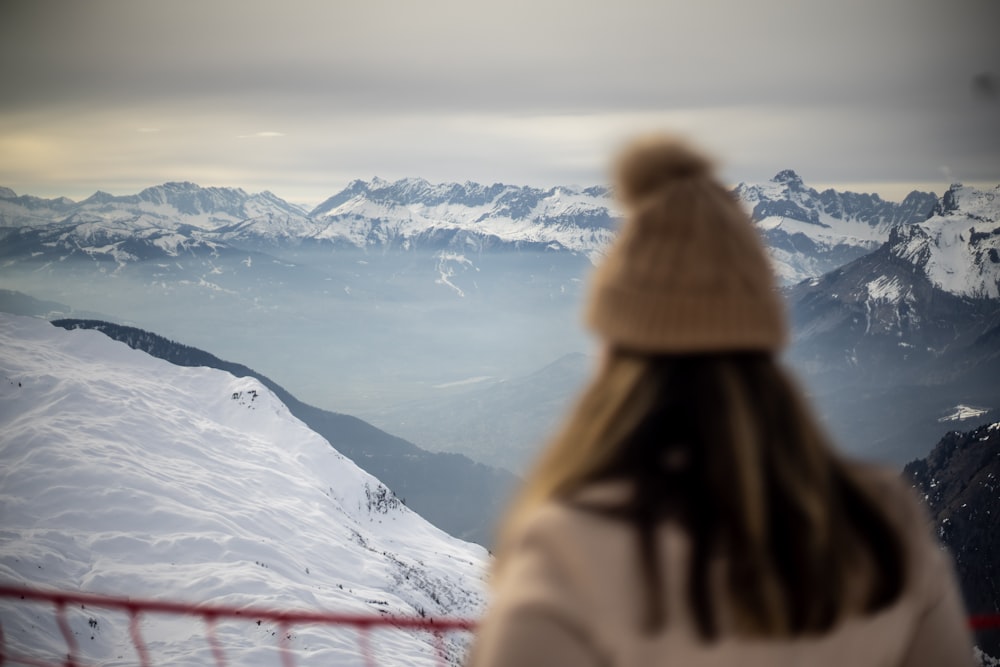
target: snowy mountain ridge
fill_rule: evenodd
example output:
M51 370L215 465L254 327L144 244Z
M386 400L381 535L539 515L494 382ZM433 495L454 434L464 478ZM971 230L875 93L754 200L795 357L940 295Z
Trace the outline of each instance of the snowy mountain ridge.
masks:
M520 249L575 252L597 262L615 236L619 215L606 188L555 187L547 189L500 184L432 183L416 177L391 181L375 178L368 181L356 180L308 213L267 192L251 195L238 188L202 188L191 183L168 183L119 198L100 192L79 203L14 195L11 190L0 191L0 236L6 247L0 255L57 260L76 255L124 263L183 255L216 255L234 250L272 251L303 246L406 251L422 249L438 253L478 253L491 250ZM994 191L952 186L940 200L935 194L913 191L900 203L885 201L877 195L810 189L796 172L786 169L764 184L739 184L733 191L751 215L766 242L779 277L786 285L819 276L878 249L895 234L922 233L909 228L933 218L970 220L979 235L992 231L986 227L1000 217L1000 204ZM928 266L938 283L959 293L995 293L989 283L965 286L943 276L961 270L948 264L969 259L943 250ZM938 249L954 244L931 226L922 231L936 239ZM988 256L993 245L980 243Z
M347 460L295 418L269 390L253 378L238 378L212 369L175 367L88 330L64 331L41 320L0 314L0 451L6 464L0 479L0 506L4 507L3 539L0 543L0 576L6 583L118 595L244 605L415 615L476 616L484 606L485 549L451 538L409 510L378 481ZM18 652L55 662L66 649L50 610L4 600L0 610L7 645ZM103 665L134 663L126 616L91 610L68 615L84 656ZM143 620L143 634L157 664L204 664L212 660L199 620L153 617ZM295 627L290 646L301 656L329 664L361 664L353 635L315 626ZM217 632L231 662L242 665L275 664L274 627L221 623ZM376 654L381 664L434 664L433 638L388 630L377 637ZM462 638L449 638L450 653L458 660Z
M841 193L830 189L820 192L805 186L801 178L793 170L783 170L765 184L749 185L741 183L733 191L751 214L767 244L777 273L784 282L793 283L823 274L875 250L887 241L891 230L927 219L941 205L934 193L912 192L900 203L886 201L874 194Z
M450 246L481 248L484 244L472 236L509 243L552 244L554 249L566 249L598 257L613 239L616 219L606 189L558 187L547 190L498 184L487 186L474 183L431 184L422 179L403 179L392 183L376 178L369 182L355 180L345 190L324 202L309 214L312 219L325 225L313 237L318 240L341 241L358 247L403 245L404 249L411 243L447 240Z

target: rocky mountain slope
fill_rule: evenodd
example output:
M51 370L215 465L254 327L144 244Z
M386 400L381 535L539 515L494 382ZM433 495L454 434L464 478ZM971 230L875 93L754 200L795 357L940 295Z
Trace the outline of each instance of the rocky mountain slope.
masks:
M967 432L951 431L938 443L927 457L913 461L906 466L903 473L925 499L933 524L942 543L952 553L966 605L971 614L1000 614L1000 532L996 529L1000 508L1000 423L991 423ZM980 639L980 647L992 656L1000 656L1000 633L984 633Z
M949 189L929 220L891 227L886 242L871 253L815 279L804 281L787 290L799 341L841 338L853 349L859 340L892 340L904 356L939 355L951 346L965 344L999 324L991 318L1000 297L1000 186L992 190L980 190L956 185Z

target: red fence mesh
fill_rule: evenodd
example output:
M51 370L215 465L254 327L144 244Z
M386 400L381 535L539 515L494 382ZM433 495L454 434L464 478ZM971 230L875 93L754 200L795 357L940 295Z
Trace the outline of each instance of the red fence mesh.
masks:
M373 627L389 627L409 631L430 633L433 637L439 666L448 664L442 635L448 632L472 632L476 626L476 621L466 619L350 614L313 611L293 611L254 607L240 607L204 604L194 605L177 601L148 600L56 591L43 591L0 585L0 598L11 598L53 605L57 623L68 650L61 667L84 667L79 657L79 648L66 617L67 605L80 605L126 612L129 617L129 633L141 665L147 667L152 665L140 628L140 618L147 613L169 614L200 617L205 625L205 636L217 667L226 667L226 656L214 630L219 619L265 620L279 624L280 632L276 633L282 667L295 667L294 652L285 640L292 626L304 623L351 627L356 629L359 654L367 667L375 666L368 634ZM51 663L28 656L9 653L4 640L3 627L0 623L0 666L21 664L30 667L53 667ZM969 619L970 628L977 631L1000 629L1000 614L973 615Z
M438 665L448 664L443 635L448 632L470 632L475 629L475 621L464 619L352 614L311 611L293 611L251 606L241 607L205 604L194 605L176 601L139 599L57 591L44 591L0 585L0 597L53 604L56 621L67 647L67 653L61 667L83 667L78 644L66 618L66 609L69 604L126 612L129 617L129 633L141 666L149 667L153 664L141 632L140 621L143 614L153 613L200 617L205 624L205 636L217 667L225 667L227 663L225 652L216 635L216 623L220 620L241 620L247 622L263 620L278 624L280 631L276 635L282 667L295 667L295 656L286 639L292 626L299 624L312 624L353 627L357 632L358 651L367 667L375 666L368 633L374 627L388 627L406 631L429 633L433 636ZM52 667L52 663L29 656L12 654L6 647L2 624L0 624L0 667L7 665L26 665L30 667Z

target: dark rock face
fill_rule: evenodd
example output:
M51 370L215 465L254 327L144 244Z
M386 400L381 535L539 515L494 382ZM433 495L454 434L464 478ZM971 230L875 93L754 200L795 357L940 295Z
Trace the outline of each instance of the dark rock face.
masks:
M925 500L937 533L942 543L953 555L960 584L968 611L972 614L1000 614L1000 531L997 526L1000 515L1000 422L967 432L950 432L940 441L926 458L913 461L904 468L904 475L914 486ZM978 639L979 646L987 653L994 656L1000 655L1000 631L983 632Z
M891 252L887 243L882 248L820 278L803 282L786 290L797 344L793 357L825 362L828 371L849 366L872 375L884 375L891 370L912 369L917 360L931 359L971 344L974 339L1000 323L1000 303L993 299L971 298L949 293L933 285L924 273Z

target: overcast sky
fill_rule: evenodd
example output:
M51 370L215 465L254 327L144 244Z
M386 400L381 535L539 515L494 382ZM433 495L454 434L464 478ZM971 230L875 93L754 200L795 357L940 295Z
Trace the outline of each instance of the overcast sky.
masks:
M100 189L123 195L170 179L271 191L294 202L316 204L355 178L420 176L430 179L543 185L602 183L610 151L622 138L640 130L665 129L684 132L716 154L728 182L766 180L785 167L796 169L808 184L877 192L895 200L914 186L941 192L950 182L1000 184L1000 0L827 0L555 1L379 1L97 1L2 0L0 12L0 183L22 193L80 198Z

